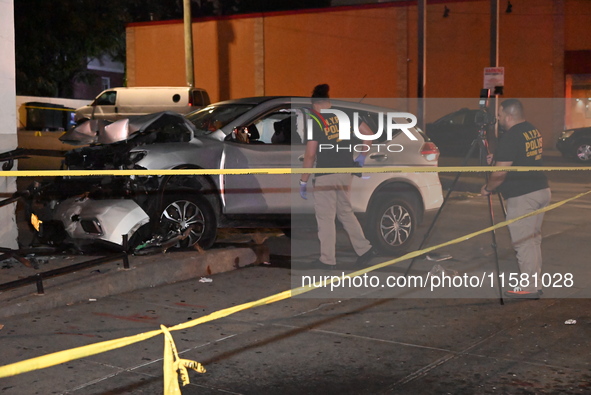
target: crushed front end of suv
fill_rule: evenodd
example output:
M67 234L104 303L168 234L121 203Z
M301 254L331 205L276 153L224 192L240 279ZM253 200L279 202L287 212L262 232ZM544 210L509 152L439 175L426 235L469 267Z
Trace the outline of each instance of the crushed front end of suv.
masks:
M314 213L313 199L302 200L298 193L299 174L289 174L289 169L302 167L309 98L257 97L220 102L184 116L169 111L110 122L92 120L62 135L61 140L81 147L67 152L64 163L68 170L133 170L134 175L99 174L81 177L75 176L59 177L51 181L32 184L27 209L39 241L55 245L72 245L78 248L100 244L117 249L128 249L137 253L155 248L212 246L219 228L258 227L290 228L294 216ZM397 253L407 248L425 212L438 209L443 200L437 172L430 173L375 173L362 177L354 177L351 193L353 208L363 218L364 230L373 243L386 253ZM438 149L420 130L412 128L416 141L401 133L394 133L391 140L386 141L386 134L374 142L367 156L366 167L402 166L437 166ZM351 102L333 101L333 108L349 113L356 112L371 128L377 128L380 116L389 109ZM282 169L286 171L266 174L234 174L223 171L237 169ZM159 170L173 170L164 174L157 174Z

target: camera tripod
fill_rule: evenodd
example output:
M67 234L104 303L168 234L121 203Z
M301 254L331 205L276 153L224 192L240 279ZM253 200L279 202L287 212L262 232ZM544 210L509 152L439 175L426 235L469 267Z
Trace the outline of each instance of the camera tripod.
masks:
M486 128L487 124L479 124L478 136L472 141L469 149L461 165L466 166L469 160L473 155L476 149L478 149L479 155L479 162L481 166L487 165L487 157L489 153ZM432 222L424 236L423 240L417 249L421 250L424 247L451 194L454 190L462 172L458 172L449 188L445 197ZM497 279L497 283L499 290L500 304L504 305L503 296L503 292L499 275L500 272L496 236L494 228L491 232L492 244L496 266ZM495 225L494 212L492 200L492 194L487 195L490 225ZM416 259L416 257L411 260L411 262L403 275L407 277ZM506 217L506 211L501 194L498 194L502 210ZM485 182L488 182L489 174L488 171L485 175Z

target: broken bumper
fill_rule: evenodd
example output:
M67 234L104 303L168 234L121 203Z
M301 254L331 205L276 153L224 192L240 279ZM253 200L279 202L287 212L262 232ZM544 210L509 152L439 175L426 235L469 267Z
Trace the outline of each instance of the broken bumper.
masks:
M97 200L76 197L67 199L61 202L54 211L53 220L61 222L69 238L73 241L83 241L87 242L100 241L122 246L124 234L130 238L141 226L148 223L150 219L148 215L135 201L128 199L117 199Z

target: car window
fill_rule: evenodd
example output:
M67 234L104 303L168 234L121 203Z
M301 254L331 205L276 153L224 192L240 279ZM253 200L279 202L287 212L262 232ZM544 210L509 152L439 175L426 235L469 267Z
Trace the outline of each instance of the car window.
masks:
M236 142L254 144L295 145L299 145L303 144L304 124L305 121L302 109L283 107L279 107L268 112L246 125L241 126L235 129L232 134L227 136L225 140Z
M466 112L465 116L464 125L470 126L474 126L476 123L476 117L479 112L478 110L471 110L467 112Z
M373 141L374 144L378 143L382 143L387 140L386 125L385 127L386 119L386 114L368 111L363 111L346 108L335 107L335 108L345 112L348 115L351 122L354 122L354 113L357 113L359 117L359 123L364 122L368 125L371 130L375 133L379 130L380 122L380 116L382 119L382 132L379 138ZM351 135L355 144L363 142L355 136L353 131ZM393 132L393 136L396 136L401 131L397 129Z
M116 101L117 92L115 91L109 91L102 94L97 98L95 100L93 104L91 104L97 106L110 105L115 105Z
M387 140L386 126L386 113L381 113L363 110L359 110L340 106L334 106L333 108L344 112L348 117L351 123L353 123L357 113L359 125L363 122L367 124L374 134L378 132L380 124L380 116L382 120L381 124L382 128L382 132L378 138L374 140L372 140L374 144L378 143L382 143ZM295 126L299 136L304 142L304 127L307 117L302 110L296 110L300 112L296 115L296 124ZM354 144L362 143L362 140L356 137L351 129L351 138ZM393 130L393 137L397 135L401 132L399 129Z
M153 134L154 143L156 143L188 142L191 138L191 130L181 119L177 118L170 119L166 117L162 117L147 128L144 132L144 134Z
M292 145L302 144L303 140L303 114L301 109L283 108L270 113L253 123L255 124L260 136L260 141L267 144Z
M272 144L272 138L274 134L274 125L281 122L286 119L290 117L289 111L283 110L279 110L281 111L274 112L263 117L254 122L253 123L258 131L259 135L259 141L268 144Z
M462 125L464 122L466 114L465 112L457 112L459 113L452 114L452 115L449 119L449 123L451 124L458 125Z
M207 103L204 103L204 102L201 90L192 90L190 93L192 97L190 103L195 106L203 106Z
M253 105L243 104L232 104L228 105L210 106L189 114L186 117L190 122L194 124L197 130L196 135L198 137L212 133L221 128L248 111L253 108Z
M380 116L382 119L382 131L381 135L378 139L373 141L375 143L382 143L387 140L386 125L386 113L376 113L367 111L365 112L361 112L360 115L361 120L368 124L371 130L375 133L379 130L380 120ZM397 135L401 130L397 129L393 132L393 136Z

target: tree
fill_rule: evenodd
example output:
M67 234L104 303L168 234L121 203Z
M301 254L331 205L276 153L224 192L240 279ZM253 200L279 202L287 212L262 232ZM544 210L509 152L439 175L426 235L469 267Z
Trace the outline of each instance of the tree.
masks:
M234 0L229 3L235 3L234 7L239 13L260 12L291 10L310 8L328 7L332 4L330 0L291 0L287 1L265 0ZM217 0L223 3L228 3L227 1L221 0Z
M125 27L126 23L155 20L180 19L183 15L183 0L14 0L16 56L16 84L17 94L22 95L71 97L74 82L92 82L94 75L86 69L90 59L108 55L115 60L125 62ZM330 5L330 0L292 0L288 1L252 0L192 0L192 13L194 17L315 7Z
M116 59L124 59L125 47L124 27L126 16L122 11L119 0L62 0L58 1L42 0L15 0L16 83L17 87L17 94L67 97L71 95L73 81L85 81L91 77L86 68L90 59L106 54Z

